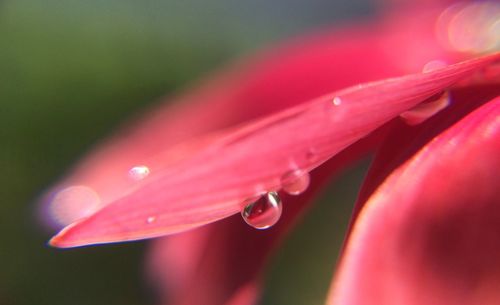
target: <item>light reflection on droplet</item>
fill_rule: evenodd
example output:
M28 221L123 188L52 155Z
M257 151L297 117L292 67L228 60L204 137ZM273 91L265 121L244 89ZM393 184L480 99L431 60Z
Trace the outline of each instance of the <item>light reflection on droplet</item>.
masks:
M65 226L91 214L99 208L101 201L99 196L92 188L82 185L77 185L75 186L71 186L61 190L55 195L49 205L49 215L57 224Z
M150 224L156 221L156 217L155 216L151 216L147 218L146 221L149 225Z
M279 196L276 192L269 192L255 199L252 199L250 203L245 206L241 213L242 217L247 224L257 229L265 229L269 228L278 222L281 216L282 212L282 207L281 200Z
M401 114L400 117L409 125L415 125L419 124L423 122L434 115L448 106L451 102L449 91L445 91L440 97L433 101L428 102L420 104L413 108Z
M310 183L310 174L306 171L298 170L294 170L284 174L281 178L281 183L283 190L287 193L291 195L299 195L305 191L306 191Z
M338 97L334 97L334 99L332 101L333 105L338 106L339 106L343 103L342 102L341 98L337 96Z
M129 172L128 171L130 177L135 180L141 180L148 176L150 172L150 170L147 166L141 165L139 166L135 166L130 169Z

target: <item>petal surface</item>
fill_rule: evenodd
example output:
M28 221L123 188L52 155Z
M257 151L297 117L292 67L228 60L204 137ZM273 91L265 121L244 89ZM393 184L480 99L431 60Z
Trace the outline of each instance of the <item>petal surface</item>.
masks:
M62 247L148 238L184 231L231 215L240 211L245 200L261 193L281 189L281 178L294 170L311 171L343 149L405 111L487 66L497 62L499 53L453 65L427 73L422 73L356 86L327 95L256 121L215 134L201 145L195 142L196 152L189 157L177 163L155 169L146 179L139 181L123 195L90 216L65 228L51 240L51 244Z
M355 222L333 284L333 289L327 304L365 305L376 304L497 304L500 300L500 262L497 255L500 251L500 200L499 184L500 152L500 96L474 111L434 138L384 179L379 188L375 190L361 210Z

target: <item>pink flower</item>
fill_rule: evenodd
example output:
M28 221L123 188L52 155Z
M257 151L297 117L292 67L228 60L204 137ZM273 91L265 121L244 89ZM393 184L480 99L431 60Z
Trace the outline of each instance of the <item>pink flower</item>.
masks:
M47 195L48 212L59 224L68 225L50 241L56 247L70 247L157 237L192 230L154 243L150 261L156 279L169 293L170 304L254 304L259 297L260 279L266 260L320 188L334 175L351 162L371 152L377 153L356 204L349 234L328 300L328 304L497 304L500 300L500 184L500 117L499 52L449 65L444 64L468 57L463 51L484 51L493 46L483 24L470 27L478 33L467 43L450 34L443 46L441 27L454 34L456 19L478 5L464 5L446 10L413 12L409 15L388 15L384 20L330 33L326 32L287 44L216 75L194 90L178 96L174 105L152 110L143 120L104 144L82 162L71 175ZM268 231L253 230L237 217L228 217L247 209L246 221L257 227L272 225L280 217L281 207L277 195L283 198L283 214L278 224ZM248 210L256 200L264 210ZM438 24L438 39L433 33Z

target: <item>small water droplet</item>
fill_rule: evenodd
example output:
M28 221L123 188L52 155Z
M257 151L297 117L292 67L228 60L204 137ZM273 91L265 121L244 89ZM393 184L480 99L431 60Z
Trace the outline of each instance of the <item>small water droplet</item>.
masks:
M315 149L311 148L306 152L306 158L309 163L313 163L317 161L318 161L318 155Z
M280 218L282 213L282 209L281 200L279 196L276 192L268 192L245 206L241 213L243 218L247 224L257 229L266 229L274 225Z
M424 73L428 73L435 70L446 67L447 66L446 62L445 62L441 60L433 60L431 61L426 63L423 68L422 71Z
M141 180L148 176L150 172L150 169L146 166L142 165L140 166L135 166L129 170L129 175L132 179L137 180Z
M147 218L146 222L149 224L150 224L156 221L156 217L155 216L151 216Z
M310 183L310 174L306 171L299 170L295 170L286 173L282 176L281 181L282 187L285 192L291 195L298 195L304 192L308 187Z
M343 103L342 102L341 98L337 96L337 97L334 98L332 102L334 104L332 105L339 106Z

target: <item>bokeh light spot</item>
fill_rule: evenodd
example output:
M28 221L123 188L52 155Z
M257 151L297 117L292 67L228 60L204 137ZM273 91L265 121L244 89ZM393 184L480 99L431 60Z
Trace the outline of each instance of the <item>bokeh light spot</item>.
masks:
M68 187L58 192L50 203L49 208L49 214L53 221L60 225L65 226L77 220L90 215L91 214L96 211L99 206L101 201L99 195L91 188L81 185Z
M496 50L500 48L500 3L491 1L468 3L461 3L451 6L442 13L437 22L436 31L438 38L445 47L451 50L455 51L471 53L482 53Z

